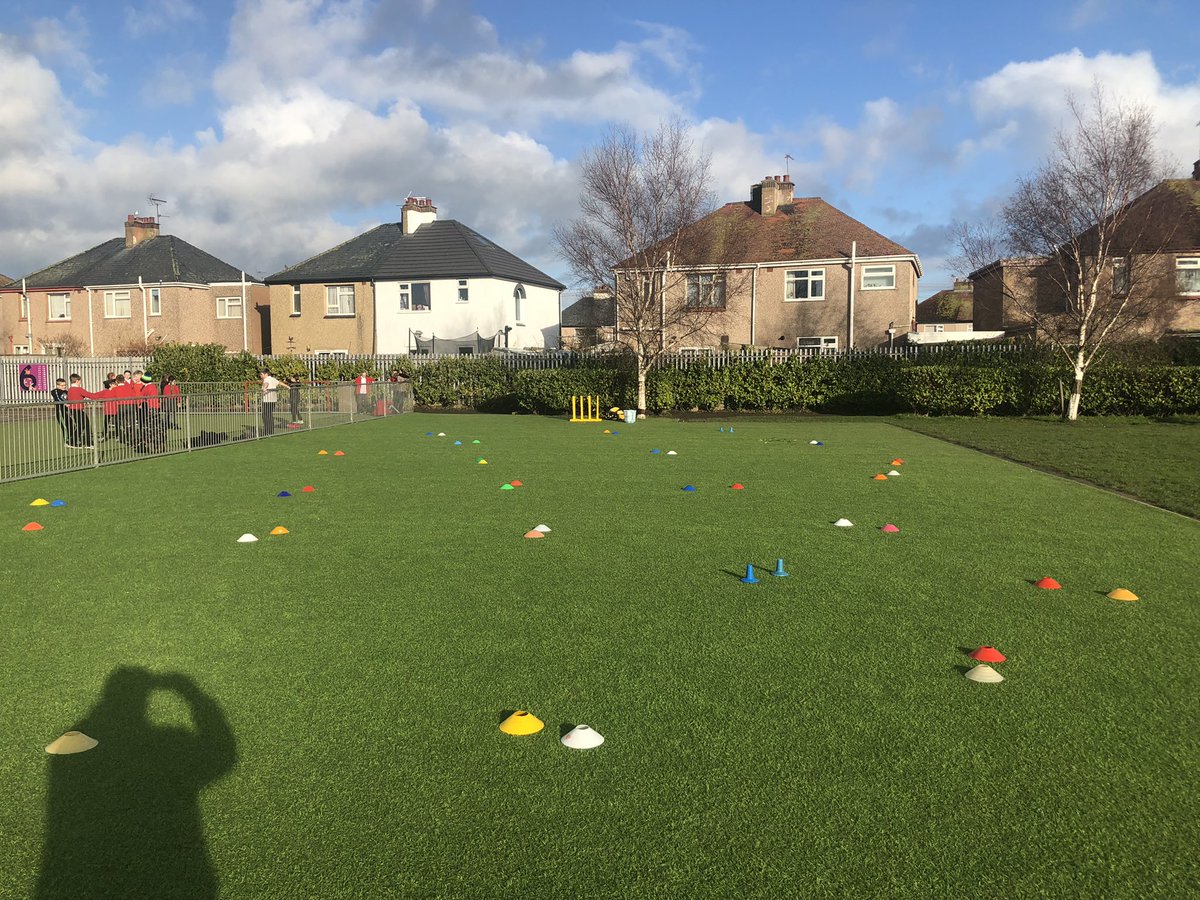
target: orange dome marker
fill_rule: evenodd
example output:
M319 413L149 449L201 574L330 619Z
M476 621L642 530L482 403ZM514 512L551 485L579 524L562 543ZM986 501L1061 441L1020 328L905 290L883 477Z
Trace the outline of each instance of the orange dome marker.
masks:
M545 534L541 531L535 529L525 533L523 537L527 539L533 539L544 538Z
M730 486L732 490L744 490L744 485L740 483L735 483Z
M905 460L898 458L891 460L890 465L895 466L899 466L903 464Z
M1006 657L994 647L990 646L982 646L969 654L970 658L987 663L997 663L1006 661Z
M1117 588L1105 595L1110 599L1129 602L1138 600L1139 596L1126 589L1122 588Z
M43 526L38 523L34 522L30 522L22 528L23 531L30 532L43 530Z
M343 456L347 455L343 452L345 451L337 450L339 451L335 451L334 456Z
M877 481L886 481L888 477L884 474L877 474L872 478Z
M514 487L519 487L523 486L523 482L519 480L514 480L509 483Z
M278 526L271 530L270 534L277 536L281 535L285 535L289 533L288 529L282 526Z
M1061 589L1061 584L1051 577L1047 576L1035 582L1035 586L1043 589L1054 590Z

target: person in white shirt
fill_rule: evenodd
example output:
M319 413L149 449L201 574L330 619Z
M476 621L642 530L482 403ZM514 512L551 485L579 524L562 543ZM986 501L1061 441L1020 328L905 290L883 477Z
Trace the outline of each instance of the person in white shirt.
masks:
M281 383L265 368L261 370L262 400L261 404L263 428L261 432L265 435L274 435L275 423L275 409L277 401L277 393Z

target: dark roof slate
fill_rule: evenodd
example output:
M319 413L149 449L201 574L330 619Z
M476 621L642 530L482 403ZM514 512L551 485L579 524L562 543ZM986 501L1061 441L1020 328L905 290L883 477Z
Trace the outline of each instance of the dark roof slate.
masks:
M458 221L440 220L422 225L411 234L403 235L399 222L381 225L334 248L267 277L267 283L320 282L335 280L394 280L405 281L446 278L492 277L562 290L564 285Z
M584 328L615 327L616 319L615 298L598 298L589 296L582 298L562 311L560 324L564 327Z
M127 248L123 237L115 238L26 276L26 289L112 285L136 283L140 276L144 282L185 282L199 284L241 281L240 270L173 235L159 235L140 242L131 248ZM247 281L255 282L260 280L247 275Z

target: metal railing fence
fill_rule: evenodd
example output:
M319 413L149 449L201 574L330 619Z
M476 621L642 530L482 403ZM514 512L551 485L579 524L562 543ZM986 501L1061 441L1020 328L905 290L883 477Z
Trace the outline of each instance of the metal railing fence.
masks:
M74 404L38 403L0 403L0 483L126 462L339 425L360 423L412 410L411 385L374 383L361 395L353 383L279 388L275 404L263 403L261 390L248 397L242 389L188 394L176 399L167 397L90 400Z
M144 356L70 357L53 355L33 356L0 356L0 402L16 402L35 403L49 399L49 393L58 378L67 379L71 373L82 375L85 386L100 386L108 372L121 373L126 370L146 369L150 359ZM30 375L34 383L27 382Z

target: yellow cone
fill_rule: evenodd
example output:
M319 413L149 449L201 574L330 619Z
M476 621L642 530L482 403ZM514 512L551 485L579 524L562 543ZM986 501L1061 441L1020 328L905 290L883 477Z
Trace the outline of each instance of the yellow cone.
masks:
M285 535L289 533L288 529L282 526L278 526L270 531L270 535Z
M49 505L49 501L43 498L37 498L29 504L35 507Z
M326 450L320 450L319 452L318 450L318 455L328 455L328 451Z
M1126 589L1122 588L1118 588L1105 595L1110 599L1122 601L1135 601L1139 599L1137 595Z
M94 748L98 745L98 741L79 731L69 731L44 748L48 754L65 755L84 752Z
M544 729L544 723L530 712L518 710L513 713L500 724L500 730L510 735L527 735L536 733Z
M487 465L488 463L486 459L480 459L478 462L479 465Z

